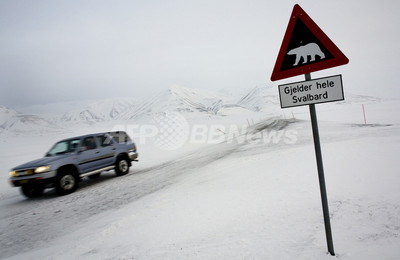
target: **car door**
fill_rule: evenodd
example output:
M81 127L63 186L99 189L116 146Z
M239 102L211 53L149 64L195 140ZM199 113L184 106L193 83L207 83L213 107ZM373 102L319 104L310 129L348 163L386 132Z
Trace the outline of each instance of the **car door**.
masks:
M106 134L101 134L96 137L99 144L100 158L100 162L103 168L104 167L109 166L113 164L114 163L114 159L116 148L113 139L110 135Z
M79 157L78 167L80 168L80 173L85 173L99 168L100 152L95 136L88 136L84 138L83 139L81 145Z

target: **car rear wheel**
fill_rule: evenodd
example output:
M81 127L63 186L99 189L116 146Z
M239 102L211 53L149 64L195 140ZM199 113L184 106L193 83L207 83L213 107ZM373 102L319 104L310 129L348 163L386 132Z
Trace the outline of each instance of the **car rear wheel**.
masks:
M118 176L126 175L129 171L129 163L127 159L125 158L119 158L115 166L115 171Z
M21 187L21 190L22 194L29 198L33 198L40 197L43 193L44 189L42 186L36 185L29 185L29 184Z
M78 180L75 174L70 169L69 171L63 170L56 179L56 185L55 183L57 193L60 195L66 195L71 193L75 191L77 187L78 181Z

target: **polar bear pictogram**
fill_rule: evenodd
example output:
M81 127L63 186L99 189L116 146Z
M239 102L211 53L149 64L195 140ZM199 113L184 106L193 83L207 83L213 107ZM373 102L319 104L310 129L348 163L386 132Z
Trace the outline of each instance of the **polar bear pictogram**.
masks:
M311 58L309 62L315 61L317 55L321 58L319 59L325 59L325 55L321 50L317 43L310 43L303 46L298 47L291 50L286 54L291 55L296 55L296 59L294 65L292 66L297 66L302 58L303 58L303 62L301 63L308 63L308 56L312 57Z

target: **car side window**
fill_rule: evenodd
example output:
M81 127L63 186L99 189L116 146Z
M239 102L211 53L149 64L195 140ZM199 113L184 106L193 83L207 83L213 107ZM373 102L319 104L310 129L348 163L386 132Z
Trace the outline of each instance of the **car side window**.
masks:
M95 141L94 137L85 137L83 141L82 146L86 148L86 150L96 149L97 146Z
M98 142L101 146L102 147L106 147L112 145L112 137L108 135L99 135L101 136L97 136L98 140Z
M69 142L69 152L74 152L79 145L79 141L81 140L78 139L76 139Z

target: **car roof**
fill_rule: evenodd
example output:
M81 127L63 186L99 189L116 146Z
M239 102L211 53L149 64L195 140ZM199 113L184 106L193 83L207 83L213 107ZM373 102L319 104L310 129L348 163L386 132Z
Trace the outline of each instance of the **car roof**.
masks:
M89 134L87 134L79 136L72 137L64 139L57 141L60 142L69 140L78 139L82 139L88 137L102 135L116 133L122 133L126 134L126 132L122 131L112 131L110 132L104 132Z

